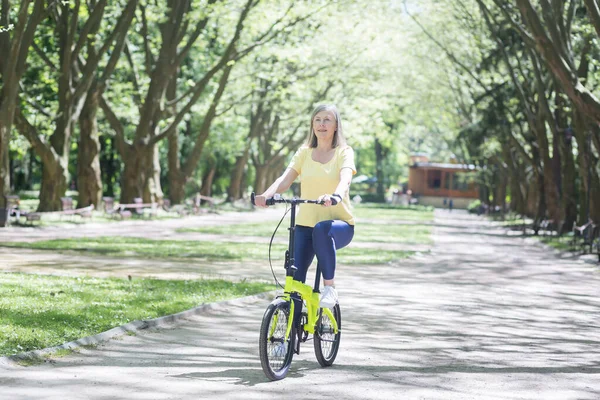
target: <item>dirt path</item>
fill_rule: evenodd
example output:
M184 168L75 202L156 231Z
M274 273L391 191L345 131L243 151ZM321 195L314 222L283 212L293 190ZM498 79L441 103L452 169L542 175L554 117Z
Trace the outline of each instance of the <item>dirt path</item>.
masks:
M267 382L260 368L257 352L258 329L266 301L260 301L211 311L172 328L128 336L43 365L31 367L0 367L0 398L15 399L255 399L274 398L397 399L600 399L600 311L598 266L577 260L561 259L528 241L510 236L475 217L460 213L437 212L432 253L394 264L372 267L340 266L336 277L343 313L342 348L333 368L320 369L308 342L294 361L290 375L283 382Z

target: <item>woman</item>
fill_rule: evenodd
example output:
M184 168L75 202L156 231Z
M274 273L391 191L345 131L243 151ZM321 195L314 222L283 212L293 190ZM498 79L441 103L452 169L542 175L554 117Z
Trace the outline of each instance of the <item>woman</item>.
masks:
M266 200L276 194L285 192L299 176L301 181L301 197L307 199L315 199L323 201L323 205L301 204L296 222L294 259L297 270L293 279L305 283L308 268L316 255L319 266L322 272L324 285L320 300L320 307L333 308L338 300L337 292L334 286L334 279L336 263L336 250L347 246L354 236L354 219L350 209L349 188L352 177L356 172L353 149L346 144L343 133L342 122L337 108L333 105L320 105L312 113L310 130L306 143L295 154L290 164L283 174L262 194L256 197L255 204L261 207L266 207Z

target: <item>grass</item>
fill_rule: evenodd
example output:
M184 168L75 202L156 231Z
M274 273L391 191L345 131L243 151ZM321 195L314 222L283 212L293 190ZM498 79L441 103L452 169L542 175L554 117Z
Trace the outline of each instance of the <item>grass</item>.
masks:
M2 246L16 248L29 248L41 250L64 251L77 251L119 257L187 259L199 259L209 261L261 261L267 259L267 244L261 245L254 243L189 241L179 240L152 240L143 238L125 237L98 237L94 238L84 238L62 239L32 242L15 242L3 243ZM341 263L350 264L378 264L408 257L415 252L371 249L348 248L339 252L338 258ZM272 250L272 259L277 260L282 259L287 246L282 244L274 244Z
M415 224L386 224L360 223L356 225L353 242L405 243L408 244L431 244L431 226ZM210 226L195 228L181 228L176 231L182 233L187 232L226 235L263 237L264 238L270 238L277 223L268 224L260 223L245 223L245 224ZM282 224L279 228L275 237L283 239L288 237L287 225Z
M353 211L359 225L361 219L390 220L418 221L425 222L429 222L433 221L433 208L427 207L401 207L382 204L369 204L357 206Z
M2 293L0 300L0 356L7 356L22 352L49 347L99 333L134 320L154 318L186 310L202 304L259 293L274 289L271 284L246 282L234 283L222 280L172 280L138 279L129 280L112 278L70 277L61 277L12 273L1 273L0 278Z
M433 222L433 209L425 207L398 207L381 204L360 204L354 210L357 220L354 242L404 243L409 244L431 244L431 226L418 223ZM230 225L207 226L196 228L186 228L176 229L181 233L190 232L222 235L251 236L270 238L276 226L275 222L267 224L263 223L246 223ZM286 238L288 234L287 227L290 219L286 218L276 233L277 238ZM399 220L409 222L402 224L387 223L391 220ZM380 222L386 222L385 226Z

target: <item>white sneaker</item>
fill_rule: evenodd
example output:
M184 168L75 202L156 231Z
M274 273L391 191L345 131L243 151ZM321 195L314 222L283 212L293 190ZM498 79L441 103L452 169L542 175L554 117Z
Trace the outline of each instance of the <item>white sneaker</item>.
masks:
M337 304L338 300L338 295L336 289L332 286L324 286L321 294L320 301L320 307L325 308L333 308Z

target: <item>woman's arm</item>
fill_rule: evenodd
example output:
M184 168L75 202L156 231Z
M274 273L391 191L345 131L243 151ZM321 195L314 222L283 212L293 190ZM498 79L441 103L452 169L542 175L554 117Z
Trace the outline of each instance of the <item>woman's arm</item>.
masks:
M289 188L299 175L295 170L291 168L287 168L283 174L262 194L255 197L255 204L260 207L266 207L266 199L273 197L274 194L278 193L282 193L289 189Z
M342 168L340 171L340 180L336 188L334 193L339 195L342 198L339 201L343 200L349 188L353 174L352 169L348 168ZM327 194L323 195L318 198L319 201L324 201L323 206L332 206L331 197L332 194ZM338 200L336 197L336 201Z
M348 191L350 186L353 174L352 169L348 168L342 168L340 171L340 181L338 184L334 193L339 194L343 199Z

